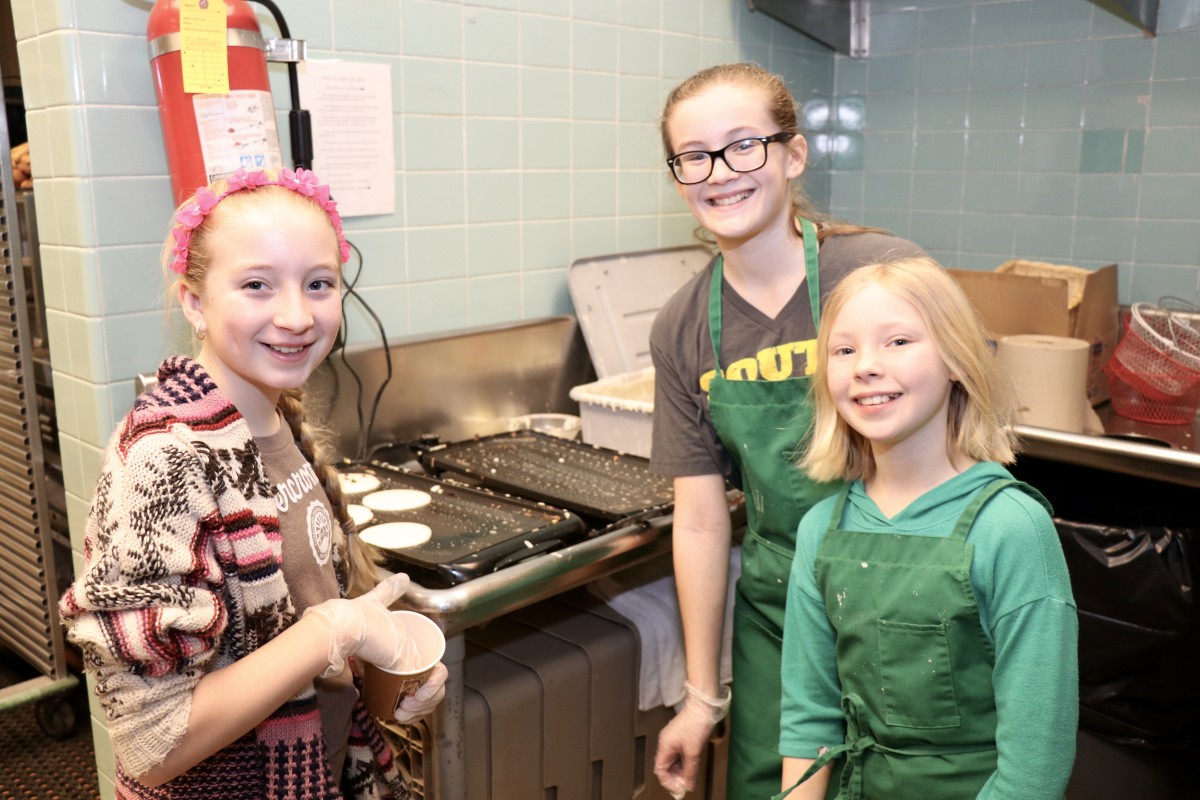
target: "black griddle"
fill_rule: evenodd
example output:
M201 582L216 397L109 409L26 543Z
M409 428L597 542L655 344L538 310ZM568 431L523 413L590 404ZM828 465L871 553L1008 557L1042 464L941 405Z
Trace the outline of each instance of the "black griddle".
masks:
M435 446L420 453L419 458L425 468L435 474L461 475L484 487L568 509L602 526L652 511L664 514L672 512L674 499L672 478L651 473L648 459L542 433L527 430L493 435L461 442Z
M446 588L501 569L531 556L552 551L585 538L588 530L583 520L569 511L442 480L378 461L346 462L337 467L340 473L367 473L380 479L378 491L390 489L416 489L430 494L431 502L422 508L405 511L373 511L374 518L360 528L365 531L375 524L405 521L429 525L433 536L424 544L400 550L385 549L368 546L381 566L394 571L404 571L425 588ZM347 503L360 503L365 493L347 494Z

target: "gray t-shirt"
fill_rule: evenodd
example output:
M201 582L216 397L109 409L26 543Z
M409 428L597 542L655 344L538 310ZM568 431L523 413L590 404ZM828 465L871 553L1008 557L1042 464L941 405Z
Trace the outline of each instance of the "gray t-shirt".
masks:
M338 523L316 472L300 451L287 425L281 421L280 431L270 436L254 438L260 450L266 476L274 486L282 540L282 566L285 580L298 616L309 607L340 596L333 554L333 534ZM340 780L349 737L353 705L358 695L347 667L340 674L327 678L317 678L315 684L325 740L335 780Z
M709 410L707 388L715 368L708 316L709 288L715 260L674 293L656 316L650 335L651 356L656 370L651 465L655 472L678 477L720 473L735 486L742 485L737 469L715 432ZM815 351L816 330L810 308L806 280L774 319L763 314L743 298L725 281L722 288L723 331L721 345L721 362L728 380L783 379L811 374L815 366L807 356ZM926 255L922 249L908 240L875 232L832 236L821 242L819 253L821 303L842 277L859 266L897 258ZM779 359L777 348L783 347L793 355L790 359ZM791 372L781 369L790 361Z

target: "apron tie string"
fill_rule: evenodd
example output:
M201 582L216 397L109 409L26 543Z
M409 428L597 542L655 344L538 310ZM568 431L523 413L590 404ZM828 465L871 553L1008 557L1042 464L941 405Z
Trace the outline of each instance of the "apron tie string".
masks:
M861 800L863 787L862 772L857 768L860 764L864 753L869 749L880 747L867 727L865 735L861 730L866 719L861 700L855 695L843 696L841 704L843 715L847 723L846 742L833 748L821 748L816 759L796 783L784 791L774 796L771 800L782 800L791 792L830 762L842 755L846 755L846 765L841 775L840 797L845 797L849 800Z
M861 767L864 754L869 750L903 756L943 756L995 750L995 744L951 746L925 745L914 745L898 748L889 747L877 741L869 726L869 719L862 701L857 695L851 694L842 697L841 709L847 724L846 742L833 748L821 748L816 759L796 783L787 789L772 797L772 800L784 800L788 794L830 762L842 755L846 755L846 763L841 776L839 797L848 800L862 800L864 788L863 773Z

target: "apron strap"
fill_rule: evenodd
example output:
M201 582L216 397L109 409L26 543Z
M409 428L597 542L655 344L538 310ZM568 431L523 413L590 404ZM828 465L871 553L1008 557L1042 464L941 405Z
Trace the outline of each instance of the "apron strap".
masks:
M809 220L805 218L799 218L804 245L806 277L811 312L814 325L814 331L819 328L820 318L820 305L818 239L815 225Z
M1028 494L1046 508L1048 513L1053 514L1051 505L1036 489L1023 482L1011 479L997 478L978 492L960 516L950 537L962 541L966 540L974 523L974 519L983 506L993 497L1005 488L1012 486Z
M722 372L719 357L723 323L722 310L723 254L717 254L712 275L710 279L708 313L710 332L710 338L714 354L714 367L719 376Z
M840 527L844 508L848 499L851 483L846 483L838 493L831 515L827 532L838 530Z
M1006 487L1017 483L1016 481L1004 479L996 479L978 491L975 496L961 514L957 521L950 538L965 541L973 525L975 517L981 508L994 496Z
M808 219L797 217L803 239L805 262L805 278L815 330L819 325L820 313L819 265L817 233L815 225ZM723 255L718 254L710 280L708 310L710 337L714 355L714 364L717 374L721 374L720 355L723 322L722 311Z

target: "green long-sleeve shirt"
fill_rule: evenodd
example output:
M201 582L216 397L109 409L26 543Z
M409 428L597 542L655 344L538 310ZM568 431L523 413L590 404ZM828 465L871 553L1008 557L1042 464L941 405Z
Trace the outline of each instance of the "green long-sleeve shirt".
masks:
M993 680L998 716L996 735L999 765L978 796L981 800L1061 800L1073 765L1078 711L1077 616L1065 561L1052 520L1042 506L1025 493L1009 487L987 503L979 513L968 540L975 548L970 573L983 627L996 651ZM781 754L814 759L818 747L841 744L846 728L838 707L841 695L835 660L835 640L814 575L815 558L828 528L835 498L828 498L811 509L801 522L788 596L782 657ZM946 537L976 491L996 478L1012 478L998 463L979 463L925 494L888 520L856 481L851 487L841 528L860 531Z

